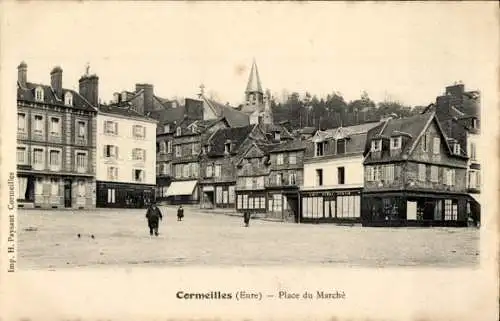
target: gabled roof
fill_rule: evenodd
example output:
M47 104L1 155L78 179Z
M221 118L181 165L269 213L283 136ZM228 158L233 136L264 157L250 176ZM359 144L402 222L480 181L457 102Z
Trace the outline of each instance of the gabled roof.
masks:
M404 160L411 154L417 145L420 139L430 125L434 122L450 156L453 153L448 138L445 134L436 116L435 111L406 118L387 120L383 126L379 126L369 133L370 138L367 142L365 149L367 163L368 162L393 161ZM369 160L371 140L376 139L394 137L395 135L408 137L407 142L402 147L401 153L394 156L390 156L389 153L384 153L381 159Z
M380 122L371 122L358 125L343 127L338 127L333 129L321 130L317 130L314 136L313 135L313 140L317 141L331 139L340 139L349 138L350 136L368 133L370 130L380 125Z
M93 112L97 112L96 105L95 107L76 91L69 89L62 88L62 97L58 97L52 87L48 85L39 84L35 83L27 82L25 88L22 88L18 83L17 90L17 101L27 101L36 103L40 103L35 100L35 89L38 87L42 88L44 95L44 99L43 103L54 105L62 106L73 109L78 110ZM73 99L73 106L68 106L64 104L64 95L68 92L72 93Z
M248 115L240 111L239 111L228 105L224 105L206 97L203 94L201 97L206 103L209 107L213 109L214 112L217 116L226 118L227 122L229 123L230 127L241 127L246 126L250 124Z
M280 137L281 139L290 140L294 138L292 134L285 127L281 125L271 124L259 124L258 126L265 135L271 135L275 132L279 132L280 133Z
M256 62L255 63L255 59L252 64L251 70L246 90L246 93L255 92L263 93L262 87Z
M256 125L249 125L249 126L230 128L226 128L217 130L212 136L209 141L210 151L206 154L209 156L223 156L225 151L225 146L223 145L227 142L231 142L231 154L237 154L242 144L253 130Z

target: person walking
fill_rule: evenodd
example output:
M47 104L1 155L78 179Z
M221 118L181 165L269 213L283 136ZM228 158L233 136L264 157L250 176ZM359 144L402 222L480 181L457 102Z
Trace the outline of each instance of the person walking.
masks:
M181 204L178 209L177 214L178 221L182 221L182 219L184 216L184 210Z
M243 215L243 216L245 227L249 227L249 223L250 221L251 215L249 211L245 211Z
M159 230L159 221L162 221L163 216L160 210L153 201L148 208L146 213L146 217L148 222L149 232L150 230L150 236L153 236L154 233L156 237L159 235L158 228Z

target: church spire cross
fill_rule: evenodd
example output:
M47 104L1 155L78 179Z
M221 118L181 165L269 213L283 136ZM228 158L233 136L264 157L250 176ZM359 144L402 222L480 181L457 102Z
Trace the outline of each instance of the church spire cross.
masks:
M88 76L89 76L90 70L90 66L89 62L87 62L85 68L85 75Z

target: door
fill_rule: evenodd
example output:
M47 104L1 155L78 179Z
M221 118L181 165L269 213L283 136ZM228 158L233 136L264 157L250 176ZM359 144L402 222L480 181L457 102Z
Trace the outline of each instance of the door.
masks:
M407 204L407 220L416 220L417 218L417 202L413 201L408 201Z
M64 205L67 209L68 208L72 206L72 181L69 179L68 179L64 181Z

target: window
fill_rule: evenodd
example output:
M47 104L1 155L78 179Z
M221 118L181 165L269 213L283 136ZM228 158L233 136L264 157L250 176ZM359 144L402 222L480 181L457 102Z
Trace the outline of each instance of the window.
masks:
M60 166L60 158L61 152L57 150L50 150L49 155L49 162L50 166Z
M260 176L256 178L256 187L259 188L263 188L264 186L264 176Z
M316 157L323 156L324 154L324 143L322 142L319 142L315 143L315 155Z
M471 126L473 129L477 129L478 127L478 123L476 118L472 118L471 125Z
M234 204L235 202L235 186L230 186L228 187L229 201L228 199L229 204Z
M170 131L170 126L171 125L167 124L165 125L164 126L164 133L169 133Z
M167 164L161 164L160 166L161 174L163 175L167 175L168 171Z
M132 156L133 160L145 161L145 155L146 151L143 149L138 148L134 148L132 151Z
M284 154L281 153L277 154L277 165L283 165L284 161L283 160L283 155Z
M316 186L322 186L323 184L323 170L321 169L316 169Z
M381 151L382 149L382 141L379 139L375 139L377 140L372 140L372 145L371 150L374 152Z
M59 136L61 131L61 123L59 118L55 117L51 117L50 120L50 134L52 135Z
M440 138L436 137L433 140L433 154L436 155L440 154Z
M73 104L73 96L70 92L66 92L64 97L65 105L70 106L74 105Z
M339 167L338 166L337 171L338 184L345 184L345 167Z
M375 166L373 167L374 175L374 181L379 182L381 181L382 173L382 166Z
M109 145L105 145L104 148L104 156L108 158L113 158L117 159L118 157L118 146Z
M447 220L457 220L458 218L458 205L456 200L445 199L444 214L444 219Z
M281 173L277 173L275 177L276 179L275 183L279 186L283 184L282 183L283 178Z
M296 173L290 173L289 176L289 185L296 185L297 183L296 177Z
M352 195L350 196L337 196L336 201L330 204L331 210L335 211L335 205L336 207L336 212L335 216L338 218L360 218L360 196L356 195Z
M206 177L210 177L209 178L213 176L213 165L207 165L206 170Z
M242 206L243 205L242 207L243 209L247 209L248 207L248 195L243 195L243 202Z
M182 130L181 127L177 127L176 130L176 135L179 136L182 134Z
M243 205L242 203L243 199L242 195L237 195L237 209L241 209L243 208L242 204Z
M221 177L221 165L215 165L215 177Z
M459 143L455 143L453 144L454 150L453 148L454 154L459 155L461 154L461 148Z
M196 143L194 143L191 145L191 149L192 155L196 155L197 150L196 145Z
M438 182L439 178L438 171L438 167L436 166L431 166L431 181L434 182Z
M160 145L160 153L162 153L162 154L166 152L166 143L165 141L161 141L159 147Z
M41 87L37 87L35 90L35 100L40 102L44 100L44 92L42 88Z
M197 163L191 163L191 176L192 176L197 178L199 175L199 164Z
M391 140L390 145L393 150L401 149L402 141L402 137L392 137Z
M480 172L475 170L470 170L472 171L469 171L468 183L468 187L471 188L479 188L480 186Z
M444 172L446 172L446 185L450 186L454 186L455 184L455 170L453 169L448 169Z
M231 151L231 144L232 143L228 142L224 144L224 152L226 153L230 153Z
M216 189L215 202L218 203L222 203L222 197L223 191L221 186L217 186Z
M282 199L281 194L273 194L273 206L272 211L275 212L281 212L282 210Z
M422 145L421 143L422 150L423 152L427 152L428 148L428 136L426 132L422 137Z
M133 177L134 181L139 182L143 182L144 180L144 170L138 169L134 169L133 172Z
M181 146L175 146L175 156L177 157L181 157Z
M17 147L17 163L21 164L25 164L26 162L26 147Z
M33 164L36 165L43 165L44 163L44 150L39 148L35 148L33 151Z
M289 164L296 164L297 160L297 153L293 152L290 152L289 155L289 160L288 158Z
M280 132L275 132L274 135L274 140L279 142L280 140Z
M167 141L167 153L171 153L172 151L172 143L171 141Z
M248 188L252 188L253 182L252 177L245 177L245 187Z
M346 150L346 143L345 139L340 139L336 141L337 149L337 154L345 154Z
M475 161L476 159L476 144L472 142L471 141L470 147L469 156L471 160Z
M27 131L26 130L26 115L22 113L19 113L18 116L18 122L17 120L18 127L18 131L23 132Z
M52 177L51 182L51 196L58 196L59 194L59 180L57 179L53 179Z
M394 180L394 176L395 166L391 164L392 165L386 165L384 168L384 181L389 182L393 182Z
M87 153L83 152L77 152L76 157L76 164L78 169L86 169L88 165L87 157Z
M107 197L108 199L107 198L108 203L115 203L115 189L108 189L107 192Z
M34 120L35 118L35 122L34 127L35 133L42 133L43 131L43 116L39 115L35 115Z
M145 138L146 130L147 129L143 126L139 125L134 125L133 128L133 134L134 138Z
M108 167L108 179L113 180L117 179L118 177L118 168L116 167Z
M77 129L78 137L81 138L85 138L86 136L86 123L83 121L78 121L77 125Z
M371 182L369 181L374 181L374 168L371 166L366 166L365 169L366 181Z
M105 134L109 134L116 135L118 134L118 123L111 121L105 121L104 124L104 128Z
M424 164L418 164L418 180L424 182L426 179L426 165Z

